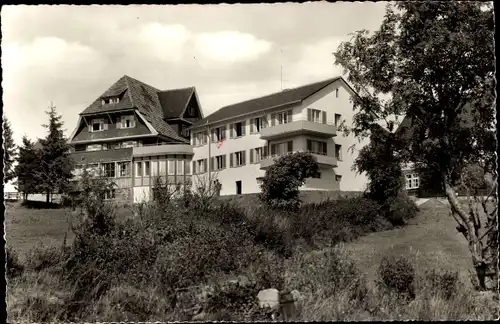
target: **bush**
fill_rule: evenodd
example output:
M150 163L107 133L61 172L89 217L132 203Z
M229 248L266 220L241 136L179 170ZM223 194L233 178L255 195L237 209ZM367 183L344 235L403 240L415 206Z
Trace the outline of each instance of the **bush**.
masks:
M61 249L54 246L42 246L44 245L33 248L29 251L26 260L26 269L38 272L44 270L48 269L52 269L61 265L61 263L66 256L65 254L65 250Z
M438 269L440 270L435 269L428 271L427 270L424 276L424 288L432 294L437 295L445 299L449 299L453 297L458 291L459 278L458 273L459 272L446 270Z
M13 248L9 246L6 249L6 272L7 278L11 279L19 276L23 273L24 269L24 267L20 261L17 254Z
M418 211L418 207L416 205L405 193L401 193L401 194L387 202L385 214L386 219L394 226L401 226L406 225L408 220L415 217Z
M399 297L406 299L412 299L415 297L414 288L415 271L413 266L409 260L403 257L396 257L392 256L390 257L384 257L381 261L378 271L378 279L377 283L382 292L387 293L394 293Z

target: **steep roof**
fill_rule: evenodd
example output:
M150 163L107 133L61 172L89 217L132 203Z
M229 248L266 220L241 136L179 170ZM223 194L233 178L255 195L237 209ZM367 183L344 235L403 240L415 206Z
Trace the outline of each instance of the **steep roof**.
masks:
M332 83L342 78L340 77L330 78L330 79L282 91L261 97L226 106L222 108L203 119L198 121L193 125L194 127L226 119L255 112L273 107L284 106L290 104L298 103Z
M109 112L130 109L137 109L159 134L182 142L187 142L189 141L177 135L176 133L164 119L167 117L164 113L166 106L173 110L179 110L177 101L160 100L160 94L165 92L126 75L116 82L79 115L85 115L105 112ZM108 104L103 107L101 102L104 97L120 96L120 101L115 104Z
M175 89L158 92L158 97L161 105L163 109L163 114L164 118L175 118L180 117L185 108L194 92L194 87L188 87L190 88Z

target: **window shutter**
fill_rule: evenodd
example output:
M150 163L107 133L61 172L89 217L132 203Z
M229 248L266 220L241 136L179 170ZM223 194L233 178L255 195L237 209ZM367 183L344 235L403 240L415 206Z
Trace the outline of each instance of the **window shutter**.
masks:
M133 114L131 117L131 127L135 127L135 117Z
M263 153L264 151L262 159L267 158L268 154L268 147L266 146L263 147Z
M276 153L276 144L271 144L271 155L275 155Z
M325 124L326 124L327 120L327 116L326 111L323 111L322 114L322 123Z
M230 138L234 138L235 137L234 134L234 125L232 122L230 125Z
M261 128L266 128L268 125L267 115L264 115L262 118L262 123Z
M215 157L211 157L210 166L210 170L214 170L214 166L215 162L214 164Z
M91 122L88 126L88 131L91 132L92 132L92 124Z
M288 153L294 152L293 151L293 141L288 141Z
M230 166L232 169L233 165L233 155L235 154L231 153L230 154Z
M193 174L196 174L196 161L194 161L193 160L192 165Z
M121 118L118 117L116 120L116 128L119 129L121 128Z
M308 139L307 142L307 149L310 153L312 150L312 141Z
M323 152L326 156L327 154L327 143L325 142L322 143L323 147Z
M309 107L307 110L307 119L308 121L312 121L312 111Z
M207 169L207 159L206 157L203 161L204 166L204 170L206 173Z
M222 158L222 168L225 169L226 167L226 155L223 155Z
M276 114L274 113L272 114L271 115L271 126L275 126L275 124Z
M242 121L241 124L241 130L242 128L241 132L242 136L245 136L246 125L246 121Z
M221 133L222 131L221 135L221 139L224 140L226 139L226 126L222 126L221 129Z
M246 163L246 149L245 151L241 151L242 157L242 164L240 165L245 165Z
M211 136L210 142L215 142L215 129L211 129L211 131L210 138Z
M249 152L250 156L250 164L252 164L254 160L254 149L250 149L250 154Z
M292 110L288 110L287 113L287 123L293 122L292 121Z
M253 134L254 132L254 127L256 120L257 119L252 118L254 119L250 119L250 134Z
M108 130L108 124L106 120L103 120L103 130Z

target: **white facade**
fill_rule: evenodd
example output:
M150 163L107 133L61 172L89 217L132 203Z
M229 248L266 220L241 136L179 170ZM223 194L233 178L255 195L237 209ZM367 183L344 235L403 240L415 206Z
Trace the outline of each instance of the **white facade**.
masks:
M327 190L360 191L365 190L367 183L366 175L360 175L351 169L359 149L368 143L368 139L360 143L352 134L346 137L339 130L333 138L327 129L333 129L332 124L338 126L341 121L351 126L354 113L350 97L353 93L345 83L339 79L307 98L300 104L285 108L272 108L268 110L229 119L210 125L211 131L221 126L225 126L225 139L222 144L210 141L210 158L225 154L225 168L218 170L211 168L212 172L211 181L217 179L221 185L220 195L244 194L261 192L257 178L265 176L265 166L271 161L257 162L256 156L250 157L250 152L255 153L255 148L266 147L270 156L273 144L292 142L293 152L300 151L306 151L312 147L309 140L326 142L327 151L325 156L323 150L317 155L320 165L321 177L308 179L303 189L312 190ZM206 127L193 129L191 133L191 145L193 145L193 164L197 164L199 160L206 160L207 170L210 165L208 144L198 144L196 138L199 131L207 131ZM291 110L291 123L303 121L306 126L292 127L285 131L283 135L273 134L273 127L282 127L277 120L272 127L271 117L280 112ZM263 132L251 134L251 118L265 116L269 123ZM245 121L244 135L231 138L231 124ZM235 166L236 152L244 151L244 164L240 166ZM193 167L197 174L192 177L195 186L198 177L208 179L208 172L201 172ZM309 108L319 110L318 114L308 113ZM322 120L326 112L326 125ZM287 145L285 143L282 147L286 150ZM233 162L231 167L231 153Z

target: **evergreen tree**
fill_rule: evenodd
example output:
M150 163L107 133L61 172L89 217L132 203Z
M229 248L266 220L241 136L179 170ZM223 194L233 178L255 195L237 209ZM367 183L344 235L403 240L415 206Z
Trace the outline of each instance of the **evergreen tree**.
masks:
M8 183L10 181L15 178L14 163L16 158L17 152L17 148L14 142L13 138L13 134L10 123L5 115L3 117L3 148L4 166L3 170L4 174L4 183Z
M23 193L24 199L26 200L28 194L36 193L37 186L36 175L37 170L39 163L37 151L34 147L34 143L29 140L26 136L23 136L22 141L22 145L19 150L18 162L14 169L14 173L17 178L17 182L16 183L18 191Z
M40 166L37 171L38 191L46 193L46 201L50 203L50 195L53 193L60 193L69 187L69 183L72 176L72 164L69 155L69 147L62 128L63 124L62 120L62 116L57 114L55 107L52 106L48 112L46 112L49 116L49 123L43 126L48 129L48 134L46 138L40 140L42 147L39 154L40 160Z

